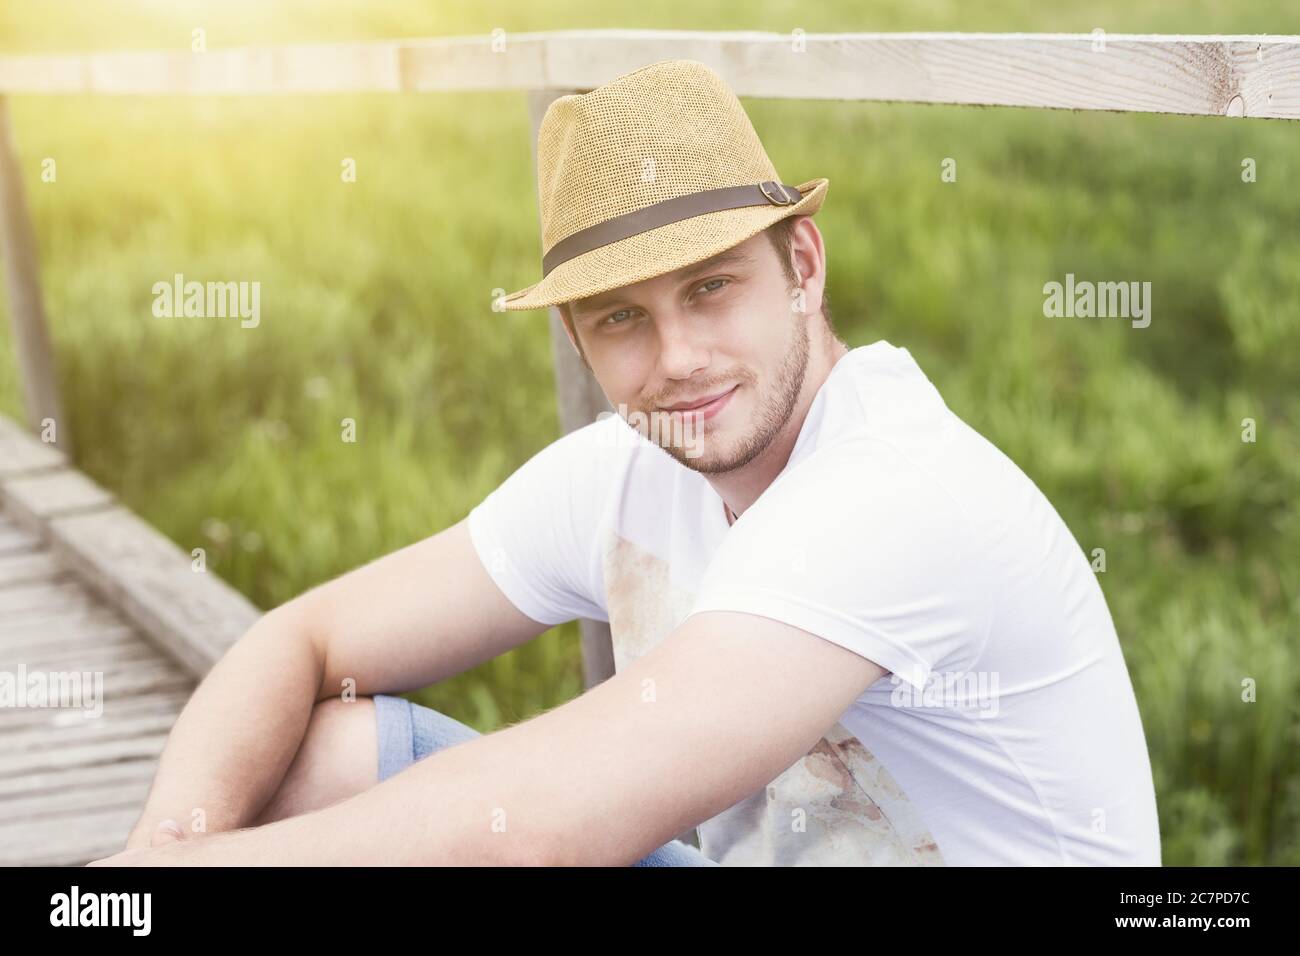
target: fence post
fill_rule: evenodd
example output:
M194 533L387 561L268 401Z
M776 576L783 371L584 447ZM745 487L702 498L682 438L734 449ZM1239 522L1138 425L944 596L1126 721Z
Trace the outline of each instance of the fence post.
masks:
M34 232L23 189L21 171L13 145L9 110L6 98L0 95L0 247L5 263L9 305L19 377L22 384L28 424L39 435L47 418L55 422L55 446L71 458L71 438L67 420L63 416L51 346L41 295Z
M598 383L570 345L558 307L548 309L555 372L556 390L561 429L564 434L594 421L601 411L613 411ZM589 689L615 673L610 626L605 622L584 619L579 622L585 687ZM533 90L528 93L528 106L532 129L531 146L535 174L538 130L547 108L554 99L575 91L559 90Z

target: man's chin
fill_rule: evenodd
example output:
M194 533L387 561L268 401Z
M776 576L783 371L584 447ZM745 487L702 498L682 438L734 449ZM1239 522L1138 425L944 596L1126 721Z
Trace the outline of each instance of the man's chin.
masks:
M723 413L706 422L698 417L685 419L678 415L637 413L629 423L636 422L639 433L683 466L700 473L715 475L731 471L747 463L754 455L744 455L747 444L739 433L737 424L728 420L744 409L725 408Z
M710 430L706 435L700 436L696 442L682 446L660 447L686 468L705 474L722 474L735 469L742 463L738 459L734 441L721 440L717 432Z

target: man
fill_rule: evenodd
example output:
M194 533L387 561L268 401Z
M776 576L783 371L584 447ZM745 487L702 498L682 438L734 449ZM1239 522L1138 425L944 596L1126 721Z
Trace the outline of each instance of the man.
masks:
M1044 496L1012 462L950 412L908 352L882 341L852 350L834 333L825 300L826 249L815 223L829 180L782 184L735 94L704 64L682 60L657 63L550 106L538 135L544 279L500 300L511 311L561 305L569 338L617 411L544 447L454 527L315 589L265 616L214 668L177 722L129 851L105 862L848 865L1159 864L1159 839L1150 766L1134 695L1106 603L1081 549ZM447 678L578 616L610 621L617 674L566 705L486 736L391 695ZM700 851L671 838L698 825ZM209 836L186 832L199 807Z

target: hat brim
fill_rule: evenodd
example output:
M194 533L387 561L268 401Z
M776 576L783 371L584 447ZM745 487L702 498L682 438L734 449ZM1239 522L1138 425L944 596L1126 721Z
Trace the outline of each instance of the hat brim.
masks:
M797 185L802 198L791 206L750 206L708 213L672 223L602 246L561 264L539 282L500 298L499 302L506 311L531 311L585 298L650 279L709 258L748 239L786 217L815 214L824 202L830 179L822 177Z

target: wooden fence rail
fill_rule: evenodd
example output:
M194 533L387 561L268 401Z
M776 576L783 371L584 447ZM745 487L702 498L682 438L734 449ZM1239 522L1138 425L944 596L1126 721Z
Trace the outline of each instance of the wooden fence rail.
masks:
M1175 36L1118 34L802 33L586 30L281 47L18 56L0 56L0 93L46 94L213 95L334 93L364 91L398 92L591 89L638 65L666 58L697 58L717 70L740 96L809 99L874 100L1222 115L1300 119L1300 36Z
M581 30L335 44L225 49L0 56L0 241L8 267L9 299L32 428L46 418L56 418L60 436L69 434L61 413L39 290L34 244L21 189L20 167L5 135L4 95L236 95L525 90L534 138L547 105L558 96L592 89L642 65L668 58L696 58L718 71L740 97L909 102L1167 113L1300 120L1300 36L1084 34L840 33L836 34L633 30ZM599 387L568 344L557 309L550 312L561 423L565 432L588 423L609 406ZM607 624L583 621L584 668L589 686L614 672Z

